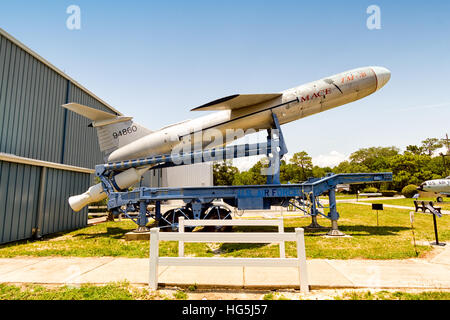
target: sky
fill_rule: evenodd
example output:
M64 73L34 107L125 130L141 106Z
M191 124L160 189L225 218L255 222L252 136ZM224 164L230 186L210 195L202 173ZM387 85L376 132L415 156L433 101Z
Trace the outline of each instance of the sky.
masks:
M177 122L201 116L206 112L189 112L192 108L222 97L238 93L274 93L351 69L366 66L384 66L392 72L391 80L384 88L361 100L287 124L282 127L289 154L304 150L320 165L336 165L358 149L376 146L396 146L403 149L410 144L418 144L427 137L443 138L450 130L450 76L450 1L419 1L327 1L144 1L18 0L12 1L0 0L0 27L33 50L112 106L152 130ZM380 29L369 29L366 22L372 14L366 11L371 4L380 7ZM69 29L66 24L71 15L66 9L73 4L80 8L80 29ZM254 158L236 163L241 167L250 166Z

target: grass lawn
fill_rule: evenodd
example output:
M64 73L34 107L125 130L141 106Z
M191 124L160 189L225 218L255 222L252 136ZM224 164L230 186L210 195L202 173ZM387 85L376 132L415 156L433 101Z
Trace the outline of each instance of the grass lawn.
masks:
M340 214L339 229L352 237L346 238L326 238L322 236L326 231L305 231L306 253L308 258L339 259L400 259L416 257L416 253L412 242L412 234L408 210L388 208L379 213L379 227L376 226L376 215L370 207L347 203L338 203L338 210ZM41 241L22 241L0 246L0 258L5 258L21 256L73 256L84 257L107 256L147 258L149 253L149 241L123 241L124 234L136 228L134 223L125 219L121 222L107 222L69 232L47 236ZM279 253L277 244L217 244L187 243L185 247L185 254L195 256L211 256L215 255L247 257L277 257ZM416 213L414 225L416 241L424 241L429 242L434 240L432 217L428 214ZM439 238L442 242L450 240L450 216L444 216L438 220ZM304 227L310 224L311 218L291 218L285 220L285 230L292 233L295 227ZM160 256L176 256L178 249L177 242L160 242ZM276 227L234 227L234 232L257 231L276 231ZM296 253L295 242L286 242L286 256L295 257ZM422 256L431 250L431 246L417 246L418 254ZM329 228L331 222L327 219L319 218L319 223Z
M209 300L232 300L239 299L239 295L235 292L223 293L225 292L214 292L210 290L204 291L198 291L194 288L185 290L165 290L151 291L145 287L133 286L126 282L114 282L103 285L83 284L79 286L47 286L32 284L21 285L7 284L0 284L0 301L13 300L186 300L190 299L199 300L205 298ZM386 290L379 291L365 290L338 290L331 292L318 290L314 290L305 295L297 292L287 291L271 291L248 293L240 299L253 300L332 300L446 300L450 299L450 291L416 291L410 292L406 291Z
M182 294L187 295L183 292L177 292L171 296L158 292L150 291L145 288L137 288L132 286L125 282L111 283L101 286L102 285L83 284L79 286L59 286L53 287L31 284L21 285L21 286L9 284L0 284L0 300L177 300L183 300Z
M359 292L353 291L344 293L335 297L334 300L450 300L450 292L440 291L427 291L415 293L404 292L400 291L390 291L382 290L384 291L373 292L369 291L363 292Z
M374 199L366 200L363 201L373 203L375 202L378 203L390 204L395 205L406 206L414 208L414 202L412 202L416 199L408 198L398 198L400 199L379 200ZM420 198L417 200L422 201L434 201L433 205L442 208L442 210L450 210L450 204L449 202L445 203L440 203L436 202L436 199L430 198ZM447 198L444 198L445 201L447 201Z

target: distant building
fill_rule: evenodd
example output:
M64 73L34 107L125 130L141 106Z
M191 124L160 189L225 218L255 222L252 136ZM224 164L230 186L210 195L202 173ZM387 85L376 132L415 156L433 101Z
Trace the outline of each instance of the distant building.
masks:
M213 186L213 174L212 163L201 163L192 165L168 168L163 170L163 176L166 175L166 180L163 180L162 186L177 187L192 187Z

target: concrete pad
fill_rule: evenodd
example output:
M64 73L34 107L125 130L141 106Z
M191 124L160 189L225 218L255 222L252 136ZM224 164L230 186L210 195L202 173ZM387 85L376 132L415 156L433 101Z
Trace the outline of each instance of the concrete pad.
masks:
M441 264L450 265L450 244L448 244L444 247L443 248L443 252L442 252L433 258L428 262L432 263ZM449 276L450 278L450 275Z
M348 288L355 287L353 283L347 276L336 269L329 263L329 260L316 259L312 260L307 260L308 274L311 289L318 288Z
M114 259L110 257L82 258L69 257L59 258L60 257L42 260L15 271L0 276L0 282L9 282L50 283L69 283L74 278L88 271L96 268Z
M0 282L1 280L4 275L11 272L18 271L32 265L49 259L50 258L3 258L1 259L0 260Z
M141 258L115 258L107 263L102 265L97 268L84 273L75 278L70 282L75 283L101 283L127 281L133 283L149 284L149 260ZM160 274L162 274L167 267L160 267Z
M299 289L299 275L298 268L294 267L244 267L244 287L249 288L292 288Z
M244 287L249 288L290 288L299 289L299 273L297 268L293 267L244 267ZM326 260L307 260L307 266L308 280L311 289L318 288L326 288L330 287L337 288L342 287L346 288L355 286L351 281L337 270L332 267Z
M357 287L380 288L450 288L450 267L445 265L432 264L414 259L406 260L393 260L387 261L379 260L330 260L329 262L332 266L343 274Z
M173 285L196 285L200 287L231 287L235 288L237 287L242 288L244 284L243 277L243 267L233 267L187 266L179 267L181 266L170 266L159 276L158 283L172 286Z
M150 239L150 232L136 232L132 231L125 234L125 240L128 241L141 240L145 240L149 241Z

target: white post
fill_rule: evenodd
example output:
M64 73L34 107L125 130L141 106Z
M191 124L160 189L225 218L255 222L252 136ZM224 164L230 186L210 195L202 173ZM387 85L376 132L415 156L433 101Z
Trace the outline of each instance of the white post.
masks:
M180 233L184 233L185 229L184 222L185 218L183 217L179 217L178 226L178 232ZM180 240L178 245L178 256L180 257L184 257L184 241Z
M280 241L279 246L280 254L280 258L285 258L285 243L284 241ZM280 233L284 233L284 224L283 217L281 217L278 221L278 232Z
M300 286L300 291L305 293L309 292L309 287L307 270L306 259L305 247L304 238L304 229L302 228L295 228L296 237L297 241L297 257L299 260L299 267L298 265L299 270Z
M158 287L158 271L159 249L159 228L151 228L150 233L150 261L149 286L151 290L156 290Z

